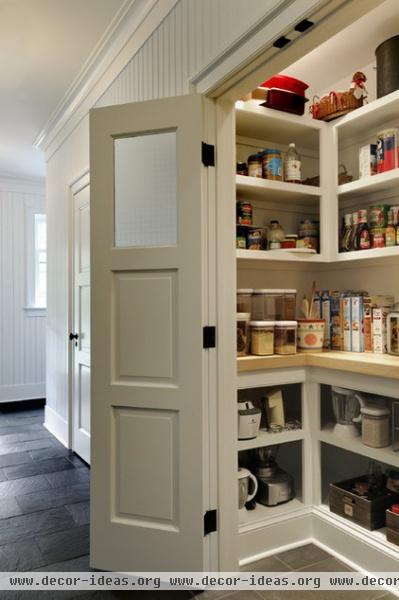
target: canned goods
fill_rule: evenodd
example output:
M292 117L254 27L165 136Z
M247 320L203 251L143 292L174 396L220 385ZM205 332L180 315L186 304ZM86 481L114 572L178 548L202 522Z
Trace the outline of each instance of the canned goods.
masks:
M245 201L238 201L236 205L237 224L242 225L252 225L252 215L253 211L252 206L249 202Z
M311 249L317 251L318 247L318 237L312 236L301 236L302 242L305 248Z
M377 172L380 173L396 168L397 164L398 129L387 129L377 133Z
M371 227L386 227L387 223L387 218L389 207L388 205L377 205L369 208L369 221Z
M371 248L384 248L385 246L385 227L377 227L375 226L370 229L371 243Z
M239 249L246 249L246 236L240 233L241 234L237 234L236 239L236 248Z
M276 149L269 149L264 151L262 161L262 165L263 177L267 179L273 180L277 180L282 181L283 177L283 165L281 151Z
M248 175L252 177L262 178L262 156L261 152L256 154L248 156Z
M390 210L392 210L393 216L393 221L394 225L398 225L399 223L399 206L392 206L391 205Z
M248 170L247 163L245 162L237 162L236 167L236 172L238 175L242 175L247 176L248 174Z
M263 233L262 229L253 229L248 232L247 237L247 249L254 250L261 250L262 248Z
M290 234L292 235L286 235L285 239L281 242L281 248L296 248L297 241L298 235L294 234Z

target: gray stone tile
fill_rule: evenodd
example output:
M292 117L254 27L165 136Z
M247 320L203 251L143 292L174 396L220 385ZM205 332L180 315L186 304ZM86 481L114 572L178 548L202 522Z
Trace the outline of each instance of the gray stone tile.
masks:
M51 447L43 449L36 450L32 450L28 453L33 461L39 461L57 457L63 457L69 459L72 454L71 451L64 447Z
M34 539L29 537L28 539L10 544L5 545L0 547L0 571L25 571L32 570L44 564L44 559Z
M72 464L63 457L48 459L9 467L5 467L5 473L8 479L15 479L23 477L66 470L74 468Z
M344 572L352 570L343 563L332 557L326 559L311 565L306 566L298 570L300 571L323 572Z
M81 556L77 558L48 565L39 568L34 570L40 571L51 572L86 572L91 571L90 566L90 559L88 553L87 555Z
M15 453L26 452L30 450L46 448L53 447L58 443L56 440L49 438L41 438L43 439L36 440L17 443L11 443L5 444L0 446L0 455Z
M13 517L6 519L0 520L0 540L3 545L26 538L27 536L31 536L46 532L53 532L68 529L69 534L74 525L72 517L64 507L47 510ZM57 560L56 557L51 560Z
M26 493L32 493L37 491L49 489L51 487L48 481L44 475L37 475L31 477L16 479L16 480L0 482L0 498L8 496L13 496L22 495Z
M240 568L241 571L266 572L284 572L290 570L288 566L284 563L274 556L270 556L255 562L251 563Z
M72 470L68 470L46 474L46 477L50 485L55 488L64 487L68 485L72 485L80 483L84 483L89 482L90 475L90 471L86 468L82 468L76 469L72 467Z
M67 530L49 534L36 536L36 542L47 563L64 561L69 559L78 557L89 553L89 525L82 525L84 526L74 527Z
M304 546L303 546L277 554L276 557L283 561L290 569L294 570L301 569L301 568L321 561L330 557L328 553L313 544L309 544Z
M242 591L231 592L227 592L227 595L222 597L225 600L261 600L261 598L256 591L246 590L240 590ZM208 598L213 598L216 592L206 592L209 594ZM199 600L199 596L197 600ZM220 596L217 597L220 598Z
M38 511L83 501L88 500L90 492L88 483L80 484L57 489L51 488L52 489L17 496L17 501L22 510L23 513L37 512Z
M0 468L7 466L12 466L32 462L32 459L28 452L14 452L16 453L6 454L0 455Z
M88 468L88 465L79 457L76 454L72 453L68 458L73 465L77 468L82 467Z
M22 514L22 511L14 496L7 497L7 496L0 499L0 519L4 519ZM0 542L1 544L1 539Z
M5 472L3 468L0 468L0 482L5 481L7 478Z
M43 426L44 416L19 417L19 418L13 416L7 417L0 417L0 427L18 427L34 425L39 425Z
M0 436L4 436L8 435L22 433L28 433L45 432L49 433L43 426L42 424L38 423L24 423L18 422L12 425L5 425L0 419Z
M81 502L70 504L65 505L65 507L71 515L77 525L89 524L90 520L90 505L89 500L85 502Z
M18 443L37 440L39 439L52 437L51 433L41 427L38 431L34 431L22 433L12 433L5 435L0 435L0 446L4 446L13 443Z

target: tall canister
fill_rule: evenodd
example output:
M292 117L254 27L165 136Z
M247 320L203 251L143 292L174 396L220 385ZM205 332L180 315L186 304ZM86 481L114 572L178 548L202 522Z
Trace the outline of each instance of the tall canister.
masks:
M399 89L399 71L398 67L399 59L399 35L395 35L381 43L376 49L377 83L377 99Z

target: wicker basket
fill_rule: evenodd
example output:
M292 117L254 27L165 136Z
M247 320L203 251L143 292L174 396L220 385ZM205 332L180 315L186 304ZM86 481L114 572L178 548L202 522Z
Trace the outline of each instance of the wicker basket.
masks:
M344 115L362 106L363 104L363 98L357 99L354 95L352 90L342 92L330 92L330 94L321 98L314 96L313 103L310 107L310 111L314 119L329 121Z

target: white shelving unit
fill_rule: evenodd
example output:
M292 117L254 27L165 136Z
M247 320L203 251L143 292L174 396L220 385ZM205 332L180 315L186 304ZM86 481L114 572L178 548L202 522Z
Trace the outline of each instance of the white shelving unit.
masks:
M258 526L276 519L303 512L306 507L301 501L295 498L286 503L272 507L268 507L258 503L257 502L255 510L247 511L247 519L239 525L239 531L241 534L250 531Z
M287 443L304 439L304 434L301 428L293 431L286 431L279 433L270 433L264 430L260 430L259 434L256 438L249 440L238 440L237 445L237 450L241 451L258 448L279 444Z
M391 446L384 448L373 448L363 444L360 437L346 439L341 437L337 437L330 429L322 430L321 431L318 438L320 442L326 443L359 455L368 457L373 460L390 465L399 469L399 453L393 451Z
M236 181L237 197L241 197L267 201L271 200L283 203L306 205L318 209L318 205L321 192L320 188L315 186L303 185L246 176L236 175Z
M384 191L396 191L399 186L399 168L397 168L386 172L366 177L338 186L338 192L339 200L352 200L363 196L368 193L374 193Z

